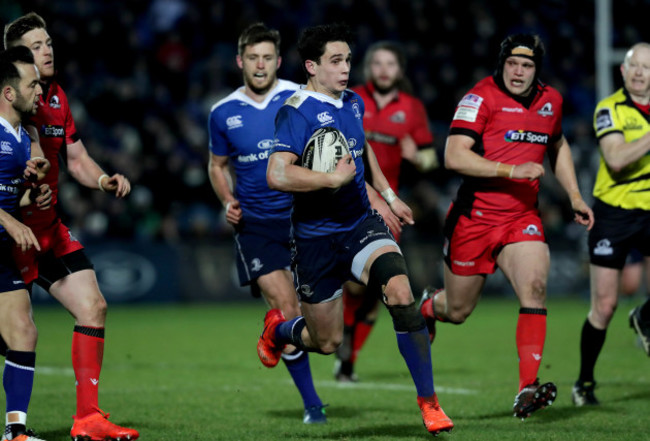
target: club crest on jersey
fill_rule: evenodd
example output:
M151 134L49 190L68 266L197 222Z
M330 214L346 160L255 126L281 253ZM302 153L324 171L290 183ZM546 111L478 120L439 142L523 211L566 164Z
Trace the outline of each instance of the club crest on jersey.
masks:
M228 126L228 130L243 127L242 116L240 115L235 115L228 117L226 120L226 125Z
M330 113L326 111L318 114L317 117L318 121L323 125L329 124L333 122L334 121L333 117L329 114Z
M54 109L59 109L61 106L59 97L57 95L53 95L50 99L48 104L49 104L50 107Z
M360 111L359 105L356 101L352 106L353 111L356 119L361 119L362 117Z
M405 112L400 110L396 112L392 115L389 118L391 122L402 124L406 122L406 116Z
M552 104L548 102L547 101L537 113L542 116L544 117L553 115Z

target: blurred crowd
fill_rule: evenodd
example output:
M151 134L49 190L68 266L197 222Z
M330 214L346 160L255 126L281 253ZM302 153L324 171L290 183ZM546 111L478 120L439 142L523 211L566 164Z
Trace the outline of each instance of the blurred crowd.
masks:
M54 40L58 80L67 92L79 132L90 153L109 173L121 172L135 184L131 197L119 201L104 193L88 191L64 177L60 198L66 224L80 237L102 237L173 243L231 236L207 177L208 138L207 119L211 106L243 82L235 61L237 36L246 25L259 20L281 31L283 60L280 77L303 83L304 79L294 45L303 26L345 20L356 33L351 86L362 82L363 51L376 40L389 39L403 43L408 55L407 73L416 94L426 105L438 147L442 147L456 103L477 80L493 72L500 40L512 32L532 32L541 35L547 50L541 78L561 91L565 99L564 131L573 149L583 193L590 194L598 158L591 122L595 103L594 2L587 0L530 2L523 0L505 0L501 2L437 0L211 0L132 0L120 2L105 0L0 0L3 24L31 10L43 15ZM403 193L416 212L416 225L408 235L440 240L440 226L459 179L441 170L423 176L408 172ZM574 241L581 233L572 226L568 202L551 177L546 177L539 199L549 236ZM613 14L616 47L623 48L643 39L628 13L619 18L617 11L626 11L632 0L620 0Z

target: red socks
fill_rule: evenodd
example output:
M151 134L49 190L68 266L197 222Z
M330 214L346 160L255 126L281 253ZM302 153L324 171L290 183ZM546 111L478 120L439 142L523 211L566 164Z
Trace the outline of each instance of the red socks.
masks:
M72 341L72 363L76 380L77 406L76 417L81 418L97 410L98 408L98 390L99 378L103 359L104 341L104 328L97 328L82 326L75 326Z
M547 309L520 308L516 332L516 341L519 358L519 392L527 385L534 383L538 376L538 372L542 357L546 333L547 313Z

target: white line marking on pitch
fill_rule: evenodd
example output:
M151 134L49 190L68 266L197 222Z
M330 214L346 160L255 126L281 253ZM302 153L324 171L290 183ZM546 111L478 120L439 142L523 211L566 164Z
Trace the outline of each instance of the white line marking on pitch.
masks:
M386 390L413 391L414 386L410 385L390 383L360 382L352 383L354 382L343 383L332 381L316 381L317 385L324 387L339 388L364 389L381 390ZM478 393L478 391L470 389L439 386L435 386L435 390L442 393L464 395L472 395Z

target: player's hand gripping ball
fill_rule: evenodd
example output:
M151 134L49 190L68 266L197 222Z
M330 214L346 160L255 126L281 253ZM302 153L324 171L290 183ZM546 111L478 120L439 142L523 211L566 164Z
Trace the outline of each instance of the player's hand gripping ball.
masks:
M324 127L315 131L308 141L303 153L302 160L302 165L314 171L329 173L334 171L339 160L344 156L350 153L348 144L343 134L337 129L333 127Z

